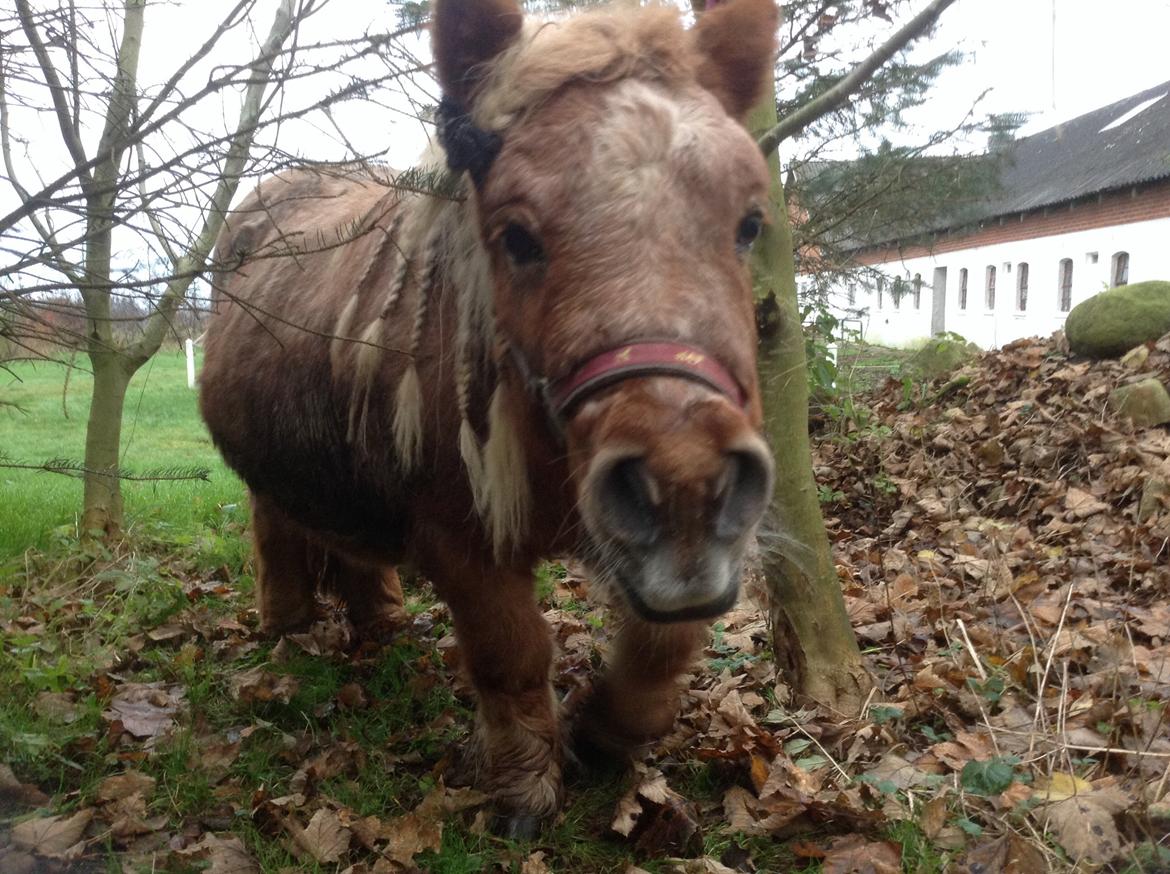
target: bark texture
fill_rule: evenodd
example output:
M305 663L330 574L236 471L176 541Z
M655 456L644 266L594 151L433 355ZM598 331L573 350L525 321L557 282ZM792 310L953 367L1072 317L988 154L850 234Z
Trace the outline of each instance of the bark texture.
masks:
M773 182L768 206L769 220L753 251L752 266L757 298L767 317L761 328L759 367L766 432L776 460L776 485L772 505L776 533L763 536L763 567L770 597L770 618L776 663L796 693L848 716L859 714L874 683L862 664L859 648L848 619L823 520L812 469L808 425L808 386L804 343L797 298L791 233L775 151L768 156ZM749 129L757 135L777 125L774 94L749 117Z

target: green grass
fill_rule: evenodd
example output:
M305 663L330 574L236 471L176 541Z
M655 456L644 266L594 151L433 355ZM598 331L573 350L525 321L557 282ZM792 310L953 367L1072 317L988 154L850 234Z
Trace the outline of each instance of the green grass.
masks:
M182 351L162 350L135 375L128 392L123 424L122 463L127 470L138 471L169 467L202 467L210 470L210 481L123 482L127 526L152 526L163 539L170 532L189 539L205 529L218 529L226 516L242 518L247 514L244 486L220 459L197 412L197 392L187 388L185 362ZM50 362L17 362L0 371L0 452L14 462L38 464L55 457L82 461L92 379L88 372L75 368L70 375L66 392L66 367ZM0 467L0 563L32 547L45 548L58 530L74 537L81 506L82 482L72 476ZM88 366L84 356L77 356L78 368Z
M896 376L902 363L914 355L913 350L880 346L861 342L841 344L838 351L837 363L838 367L837 389L843 394L865 393L881 386L889 376Z

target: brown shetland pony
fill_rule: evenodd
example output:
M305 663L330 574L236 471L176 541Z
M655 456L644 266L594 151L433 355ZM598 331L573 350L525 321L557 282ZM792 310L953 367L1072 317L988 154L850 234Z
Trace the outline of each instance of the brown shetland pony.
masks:
M449 199L407 193L367 170L295 171L267 181L237 209L218 244L218 309L207 337L200 404L217 446L251 488L261 626L274 634L312 621L319 584L340 594L358 631L376 632L400 620L403 599L394 566L408 561L425 573L448 604L478 697L477 782L493 794L510 833L526 833L560 804L563 735L596 751L627 752L671 727L677 704L676 681L702 643L707 621L734 604L741 560L770 495L773 465L762 438L751 287L744 259L760 225L769 184L764 159L739 121L760 96L772 69L777 12L772 0L729 0L686 32L675 10L652 8L589 13L552 23L526 24L514 0L438 0L432 36L443 97L439 137L462 194ZM578 554L613 591L621 623L611 661L571 731L562 733L550 681L551 637L534 599L532 568L541 557Z

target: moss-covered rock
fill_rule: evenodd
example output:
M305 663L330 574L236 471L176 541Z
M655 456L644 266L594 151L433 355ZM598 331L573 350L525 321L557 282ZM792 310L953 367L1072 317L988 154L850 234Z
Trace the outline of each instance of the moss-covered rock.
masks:
M1071 350L1075 353L1094 358L1108 358L1119 357L1141 343L1158 338L1170 331L1170 281L1147 281L1105 291L1077 305L1068 315L1064 330Z
M950 375L964 364L980 354L982 350L976 345L955 334L951 334L931 338L927 343L902 365L901 371L903 375L926 381Z
M1170 423L1170 394L1162 383L1156 378L1149 378L1117 388L1110 394L1109 403L1118 413L1131 419L1136 426L1145 427Z

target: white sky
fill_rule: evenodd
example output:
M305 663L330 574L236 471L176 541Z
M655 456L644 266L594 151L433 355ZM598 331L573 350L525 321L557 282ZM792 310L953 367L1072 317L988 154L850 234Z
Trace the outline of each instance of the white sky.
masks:
M1025 112L1033 115L1020 133L1032 133L1170 79L1170 54L1166 47L1170 31L1170 0L959 0L945 12L934 37L916 47L915 52L923 57L957 47L971 55L963 66L946 72L920 115L923 128L938 129L958 121L981 92L992 89L981 105L985 112ZM226 0L188 1L184 6L151 8L146 46L155 56L144 56L144 68L172 66L176 49L214 19L213 9L227 5ZM339 33L394 26L386 0L334 0L333 10L346 9L344 18L333 13L318 18L316 26ZM418 124L407 120L386 119L396 127L389 159L400 168L411 164L426 141ZM915 12L925 0L916 0L911 5ZM156 39L161 31L172 38Z
M973 55L962 68L947 72L931 100L932 112L944 113L948 103L964 104L986 87L994 89L983 104L988 111L1035 113L1020 134L1033 133L1169 80L1170 0L960 0L943 15L935 38L922 47L935 52L956 45Z

